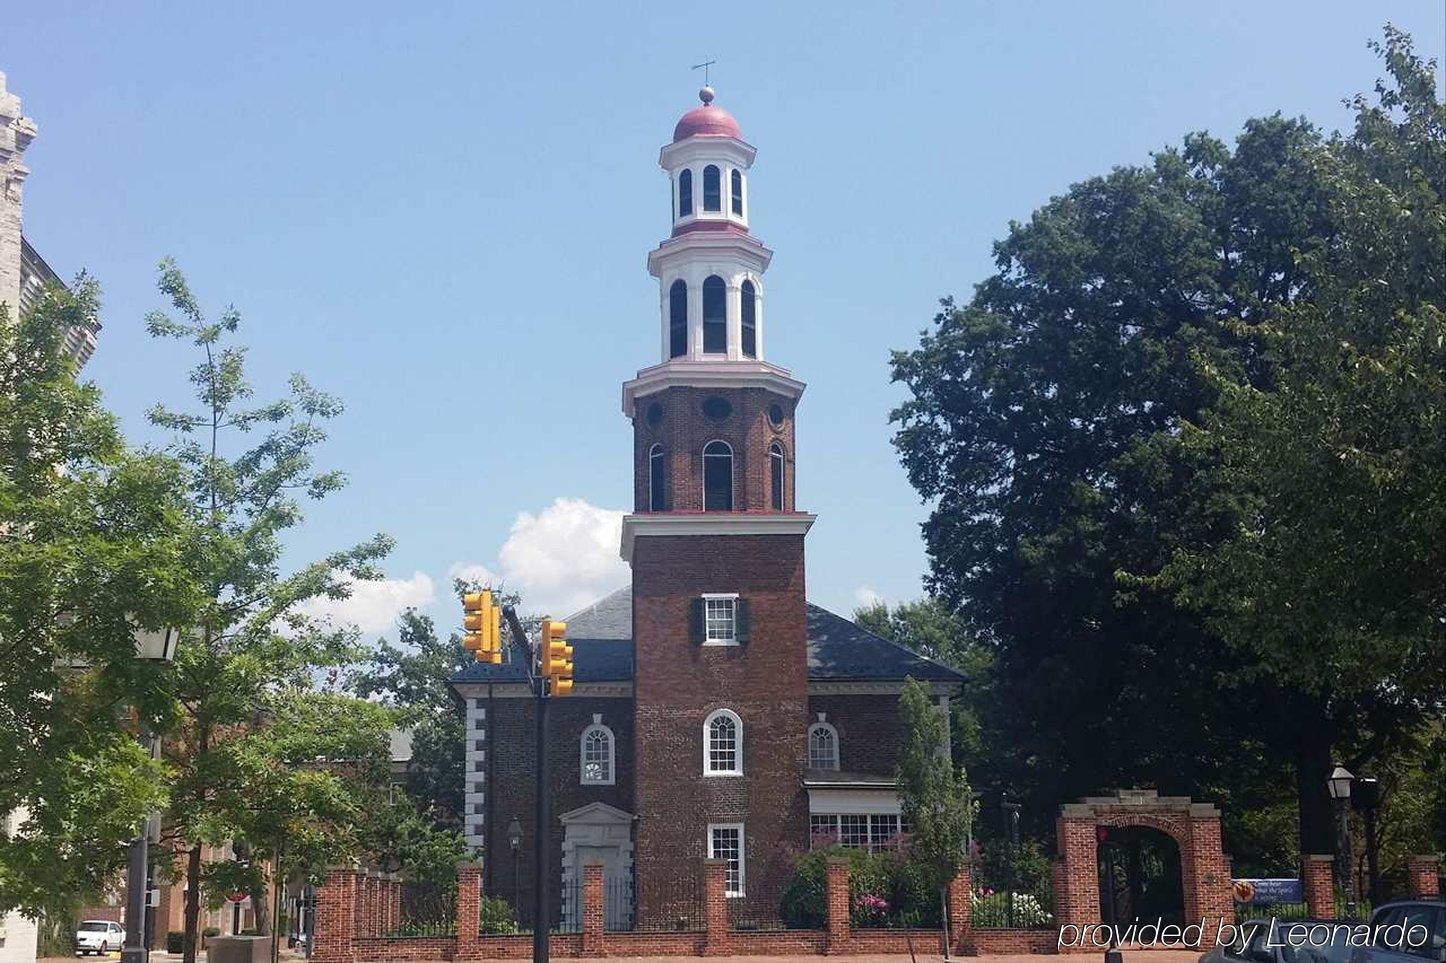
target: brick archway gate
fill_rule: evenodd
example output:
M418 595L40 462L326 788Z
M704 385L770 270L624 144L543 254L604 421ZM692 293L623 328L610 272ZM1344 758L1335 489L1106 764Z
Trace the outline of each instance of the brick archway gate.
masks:
M1058 855L1053 869L1057 919L1060 924L1082 926L1101 922L1098 865L1098 828L1144 826L1167 834L1179 849L1185 924L1205 922L1204 943L1211 944L1219 919L1234 922L1229 863L1223 852L1219 811L1213 804L1193 802L1189 797L1161 797L1153 790L1118 790L1111 796L1090 797L1062 806L1056 824Z

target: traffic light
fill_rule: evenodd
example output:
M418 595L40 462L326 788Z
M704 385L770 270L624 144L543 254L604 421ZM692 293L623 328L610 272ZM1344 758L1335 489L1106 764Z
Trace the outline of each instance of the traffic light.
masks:
M540 648L541 674L551 680L551 695L566 695L572 691L574 670L573 649L566 641L566 622L543 620L541 624L541 643Z
M465 633L463 639L463 647L474 652L478 661L494 664L501 664L500 635L500 609L493 601L490 589L463 594L464 615L463 624Z

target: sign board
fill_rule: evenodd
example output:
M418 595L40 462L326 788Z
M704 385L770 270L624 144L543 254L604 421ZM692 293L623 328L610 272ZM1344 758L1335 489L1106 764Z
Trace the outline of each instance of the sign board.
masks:
M1236 902L1260 905L1267 905L1283 903L1298 903L1304 901L1302 880L1294 878L1255 878L1253 879L1236 879L1232 881L1233 897Z
M156 888L147 889L147 894L146 905L149 907L159 907L160 903L160 889Z

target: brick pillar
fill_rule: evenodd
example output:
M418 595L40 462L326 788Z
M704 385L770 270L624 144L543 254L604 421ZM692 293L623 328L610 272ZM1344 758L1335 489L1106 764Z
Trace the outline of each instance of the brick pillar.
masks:
M599 862L588 862L583 865L582 898L582 956L595 957L604 955L605 911L604 898L604 865Z
M1080 926L1100 922L1100 902L1095 814L1089 807L1070 804L1063 807L1061 816L1056 821L1058 864L1059 868L1054 877L1055 882L1056 916L1059 924Z
M1192 893L1195 906L1186 905L1186 920L1206 919L1207 924L1202 935L1202 949L1211 949L1221 920L1234 922L1234 910L1230 863L1223 850L1221 820L1219 810L1211 804L1192 803L1190 807L1189 846L1188 868L1191 877L1187 892Z
M1312 854L1304 857L1302 872L1303 888L1309 916L1319 919L1335 919L1335 908L1333 870L1334 857L1328 854Z
M847 953L851 937L851 910L849 862L842 857L829 857L826 862L826 887L825 891L826 913L826 952L830 954Z
M726 890L726 861L706 858L703 863L703 883L705 907L706 934L704 956L715 956L730 955L728 909Z
M948 886L947 895L948 922L951 939L953 943L949 953L962 952L971 939L972 917L972 880L971 871L966 862L960 869Z
M1419 899L1438 899L1440 895L1440 858L1435 855L1413 855L1408 857L1408 886L1411 897Z
M353 867L329 870L323 883L316 891L316 898L312 963L353 963L356 959L355 949L358 872Z
M389 924L389 931L395 931L401 924L401 906L402 884L400 876L393 875L390 885L387 913Z
M454 959L474 959L480 957L480 912L482 868L479 861L468 861L457 864L456 921L456 945Z

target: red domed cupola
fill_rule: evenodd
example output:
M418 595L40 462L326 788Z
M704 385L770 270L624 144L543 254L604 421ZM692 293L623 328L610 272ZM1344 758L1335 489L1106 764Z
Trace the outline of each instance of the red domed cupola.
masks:
M698 93L702 104L684 114L675 127L673 142L678 142L694 136L712 136L729 137L741 140L741 129L734 117L724 109L713 104L714 92L711 87L705 87Z

